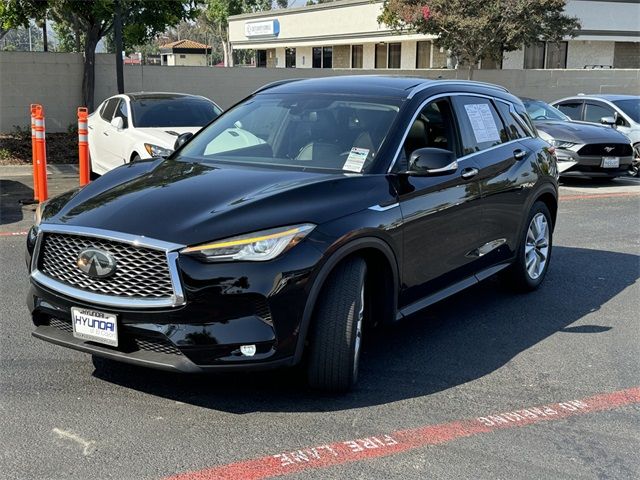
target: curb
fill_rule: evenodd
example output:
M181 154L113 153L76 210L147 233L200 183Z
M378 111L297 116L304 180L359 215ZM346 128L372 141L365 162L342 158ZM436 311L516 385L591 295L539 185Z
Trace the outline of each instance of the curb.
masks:
M0 166L0 177L31 176L33 172L31 165L9 165L5 166ZM51 164L47 166L47 175L65 175L74 176L78 175L79 169L78 165L66 164Z

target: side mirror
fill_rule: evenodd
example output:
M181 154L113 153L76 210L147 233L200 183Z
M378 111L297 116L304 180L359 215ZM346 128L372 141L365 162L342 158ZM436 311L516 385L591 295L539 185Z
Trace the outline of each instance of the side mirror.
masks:
M174 151L181 147L184 144L193 137L193 133L189 132L185 132L187 133L180 134L177 138L174 144Z
M612 116L606 116L608 117L603 117L600 119L600 123L604 125L608 125L612 127L614 127L616 123L616 118Z
M119 131L123 129L124 127L124 123L122 118L120 117L115 117L111 120L110 124Z
M448 150L436 148L423 148L415 150L411 155L409 162L409 169L407 173L412 176L432 176L445 175L456 172L458 168L458 164L454 153Z

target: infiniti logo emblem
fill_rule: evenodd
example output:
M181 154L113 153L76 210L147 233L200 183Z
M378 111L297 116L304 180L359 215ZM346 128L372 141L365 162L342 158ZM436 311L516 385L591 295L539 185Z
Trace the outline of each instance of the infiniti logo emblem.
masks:
M108 253L104 251L92 248L89 248L81 251L77 258L77 265L79 269L90 277L99 278L105 278L114 274L116 270L116 261L114 257Z
M604 150L608 153L609 153L615 149L615 147L611 146L607 146L609 147L604 147Z

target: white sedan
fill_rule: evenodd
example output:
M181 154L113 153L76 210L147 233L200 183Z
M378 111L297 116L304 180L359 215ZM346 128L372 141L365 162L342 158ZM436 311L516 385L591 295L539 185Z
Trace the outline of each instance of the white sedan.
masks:
M205 97L176 93L128 93L107 98L88 118L88 135L92 174L101 175L116 167L132 161L159 156L167 156L172 152L178 136L184 133L195 133L223 112L215 103Z

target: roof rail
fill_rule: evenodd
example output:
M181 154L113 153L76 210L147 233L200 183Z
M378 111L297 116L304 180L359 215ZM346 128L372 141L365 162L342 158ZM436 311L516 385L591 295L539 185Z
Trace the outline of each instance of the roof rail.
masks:
M252 95L262 92L271 88L289 83L301 80L304 80L301 78L295 78L293 79L285 79L272 82L269 83L262 86L253 92Z
M499 85L483 82L467 80L447 79L440 79L436 80L431 80L420 84L414 87L410 92L407 98L409 99L413 98L416 94L425 89L432 86L440 84L457 85L469 85L469 84L481 86L498 90L508 93L511 93L504 87Z

